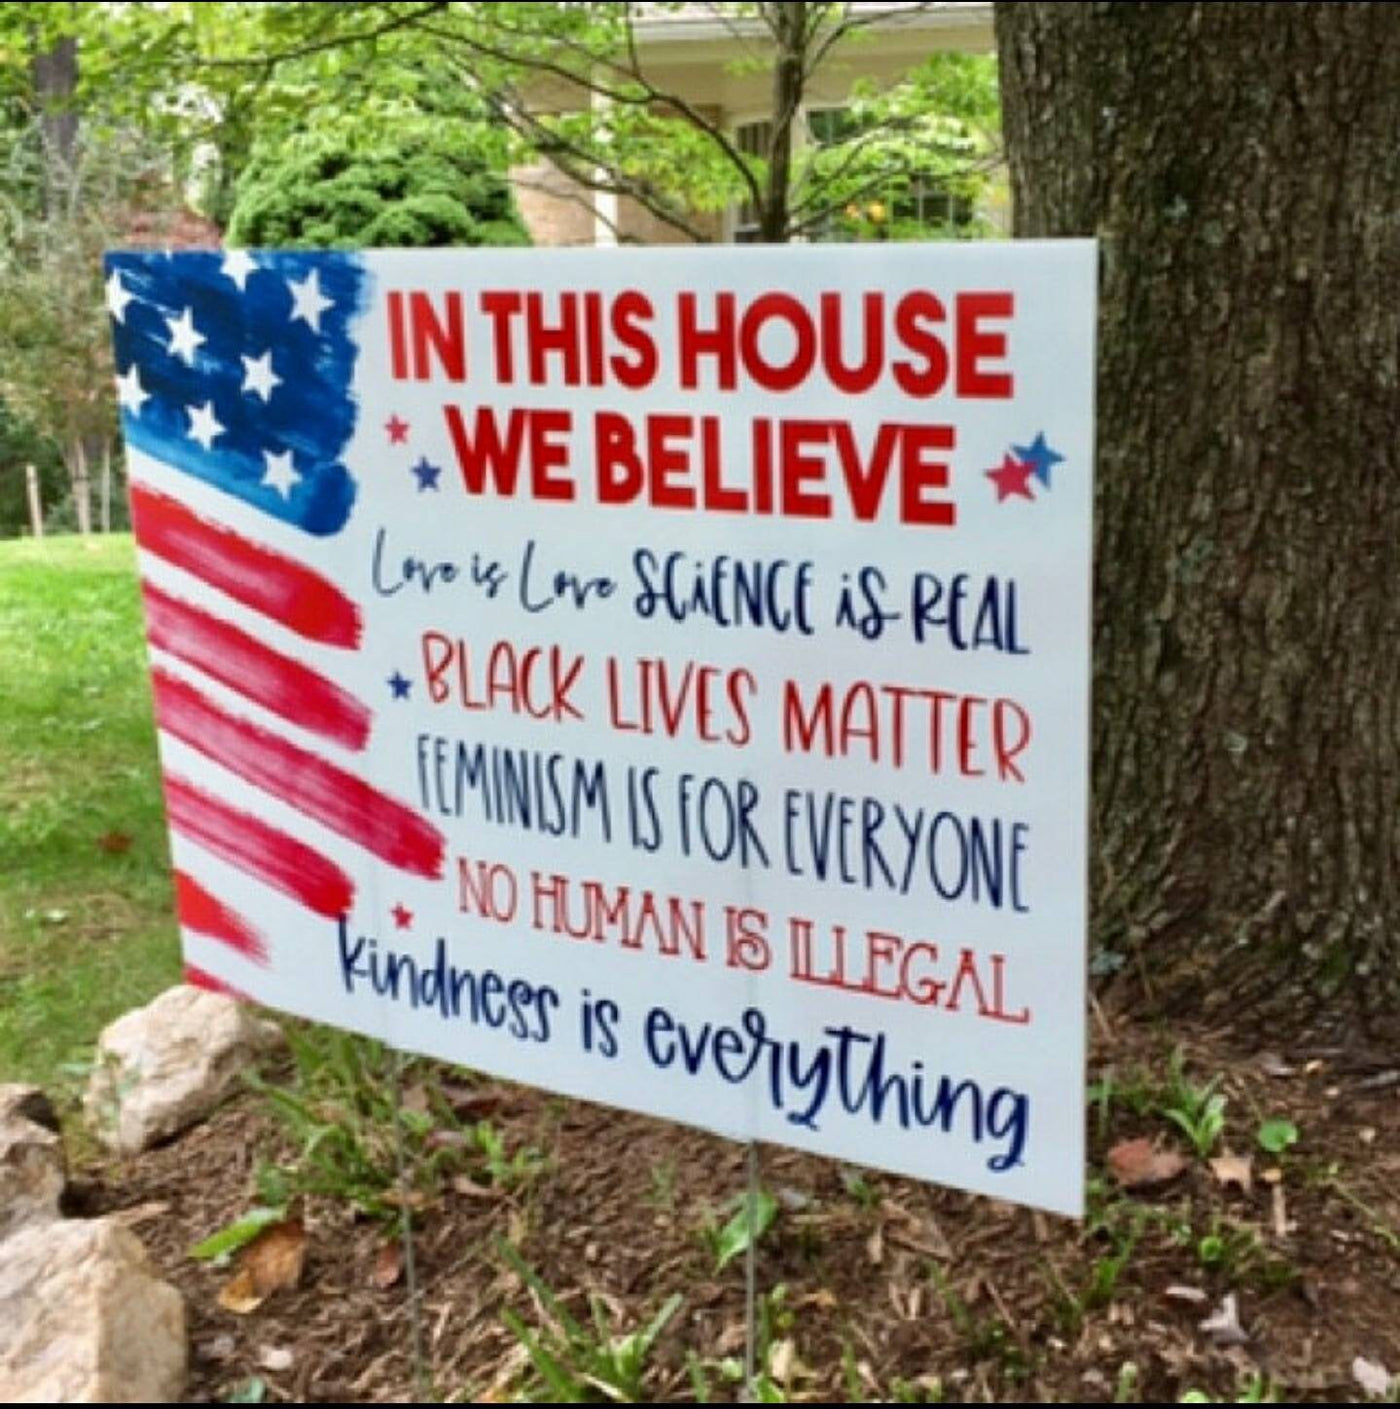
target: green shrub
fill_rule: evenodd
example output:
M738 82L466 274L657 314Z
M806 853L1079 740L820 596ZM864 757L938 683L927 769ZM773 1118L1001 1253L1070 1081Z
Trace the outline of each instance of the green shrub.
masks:
M504 174L492 168L480 152L456 137L436 138L419 130L398 144L359 148L350 135L338 133L309 136L254 158L240 180L227 235L230 245L275 248L319 247L336 248L431 247L529 244L529 239Z

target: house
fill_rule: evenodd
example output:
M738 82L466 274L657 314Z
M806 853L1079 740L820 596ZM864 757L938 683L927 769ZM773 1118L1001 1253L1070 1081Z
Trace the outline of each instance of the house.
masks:
M770 125L773 42L762 22L712 4L641 5L633 30L638 66L658 92L676 95L728 135L741 152L766 157ZM941 0L932 4L888 3L849 6L860 25L825 57L810 78L794 140L798 145L823 142L838 133L857 79L890 88L928 56L939 51L993 53L992 5L985 0ZM513 172L519 206L536 244L553 246L684 242L689 238L626 196L587 189L545 162ZM752 213L740 205L723 212L698 214L692 222L701 237L715 241L744 241L755 236ZM923 219L952 216L947 192L915 181L902 198ZM994 183L994 194L978 212L997 229L1009 225L1003 183ZM538 95L561 110L578 103L580 94L559 88Z

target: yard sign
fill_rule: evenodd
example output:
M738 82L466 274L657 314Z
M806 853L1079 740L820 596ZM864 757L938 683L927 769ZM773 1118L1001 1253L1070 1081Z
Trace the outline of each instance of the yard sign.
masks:
M902 246L433 252L112 254L106 270L185 955L192 976L288 1011L540 1087L1069 1213L1081 1210L1086 810L1095 254L1090 242Z

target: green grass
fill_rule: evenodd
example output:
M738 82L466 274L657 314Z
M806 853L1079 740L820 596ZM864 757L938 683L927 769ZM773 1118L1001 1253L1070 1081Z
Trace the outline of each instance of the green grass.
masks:
M75 538L0 542L0 1080L30 1080L62 1095L104 1024L178 980L180 968L133 544L125 535L85 541ZM130 837L126 850L104 850L104 836Z

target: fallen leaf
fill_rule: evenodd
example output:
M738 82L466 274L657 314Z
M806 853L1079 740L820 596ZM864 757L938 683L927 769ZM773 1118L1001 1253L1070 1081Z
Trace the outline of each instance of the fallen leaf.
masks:
M112 830L102 835L98 840L98 846L105 853L113 855L125 853L131 849L133 839L130 835L120 831Z
M1252 1192L1252 1156L1238 1156L1227 1153L1210 1160L1210 1167L1217 1182L1223 1187L1237 1186L1241 1193L1248 1194Z
M798 1366L796 1345L794 1339L786 1338L772 1345L769 1357L769 1372L772 1379L783 1385L789 1385Z
M1273 1078L1286 1078L1295 1074L1296 1069L1284 1061L1281 1057L1274 1053L1268 1052L1259 1055L1258 1064L1263 1073Z
M164 1201L151 1201L136 1206L118 1211L110 1216L110 1220L128 1228L133 1228L169 1212L171 1205Z
M872 1232L866 1242L865 1248L867 1256L872 1265L878 1266L882 1263L884 1247L883 1229L881 1225L877 1225Z
M271 1225L263 1230L242 1252L239 1259L239 1273L248 1273L253 1290L261 1300L280 1290L297 1286L301 1278L306 1252L306 1234L302 1219L294 1218Z
M507 1094L502 1088L487 1086L478 1087L442 1081L437 1090L458 1116L469 1114L482 1118L497 1114L505 1104Z
M1375 1140L1378 1131L1373 1127L1364 1127L1357 1131L1358 1138L1362 1144L1370 1146Z
M1274 1166L1262 1171L1261 1178L1265 1184L1274 1185L1281 1183L1283 1176L1283 1172L1281 1168Z
M1229 1293L1224 1298L1220 1306L1199 1325L1199 1329L1207 1333L1217 1346L1245 1345L1248 1338L1243 1331L1238 1316L1237 1300L1234 1293Z
M1167 1183L1179 1176L1188 1164L1187 1159L1175 1150L1160 1148L1145 1136L1133 1140L1121 1142L1110 1149L1107 1158L1110 1172L1122 1188L1144 1188Z
M430 1201L428 1196L424 1191L411 1189L406 1192L400 1189L389 1189L380 1194L380 1200L384 1205L394 1208L406 1208L414 1212L418 1211L426 1207Z
M429 1097L426 1087L421 1083L416 1083L404 1091L401 1103L402 1109L416 1113L426 1113L429 1108Z
M243 1267L219 1291L217 1301L222 1308L238 1315L247 1315L261 1306L265 1298L257 1293L251 1271Z
M510 1213L507 1226L508 1240L518 1246L525 1242L529 1229L529 1218L525 1211L518 1208L513 1208Z
M746 1328L742 1320L730 1324L722 1331L715 1344L715 1353L720 1356L731 1354L745 1347L747 1336Z
M1275 1183L1272 1188L1272 1209L1273 1229L1276 1237L1282 1239L1295 1229L1296 1225L1288 1219L1286 1205L1284 1189L1282 1185Z
M1369 1398L1385 1398L1390 1392L1392 1378L1384 1365L1359 1356L1354 1359L1351 1367L1353 1379Z
M448 1148L466 1148L474 1142L464 1133L459 1131L438 1129L430 1132L424 1139L424 1148L429 1151L433 1151Z
M292 1367L294 1360L293 1352L285 1347L265 1347L260 1348L258 1359L258 1363L261 1368L276 1373L284 1372Z
M837 1309L839 1301L834 1292L825 1288L821 1288L815 1291L799 1297L795 1303L796 1308L814 1307L823 1310L829 1311Z
M388 1289L396 1284L402 1274L404 1262L403 1245L399 1240L385 1242L380 1246L371 1275L371 1284L380 1289Z
M1204 1303L1207 1299L1207 1294L1202 1290L1191 1286L1176 1284L1167 1287L1164 1294L1168 1299L1195 1304Z
M466 1197L494 1200L501 1198L502 1194L498 1187L478 1184L465 1175L458 1175L452 1181L452 1187L455 1192Z

